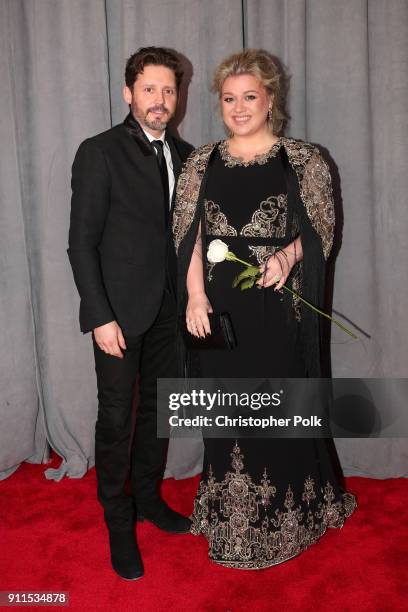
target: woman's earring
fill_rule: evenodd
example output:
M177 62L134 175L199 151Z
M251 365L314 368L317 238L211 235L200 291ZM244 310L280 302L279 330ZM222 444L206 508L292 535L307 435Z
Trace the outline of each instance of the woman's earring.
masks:
M268 112L268 113L267 117L268 121L272 121L272 107L269 107Z

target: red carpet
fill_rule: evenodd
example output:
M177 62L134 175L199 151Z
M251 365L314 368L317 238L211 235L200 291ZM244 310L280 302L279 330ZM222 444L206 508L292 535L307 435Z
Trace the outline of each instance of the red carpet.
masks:
M93 469L81 480L64 479L61 483L46 481L42 474L44 467L24 464L13 476L0 483L0 590L49 590L70 592L70 606L69 611L182 611L218 612L309 611L390 611L408 610L408 481L404 479L377 480L353 477L347 479L348 489L358 496L359 507L341 530L330 529L319 542L298 557L280 565L261 571L234 570L220 567L208 561L206 541L202 537L167 535L148 523L138 524L138 538L145 565L145 576L135 583L123 581L110 569L107 534L95 491L95 473ZM198 478L181 481L165 481L164 496L173 507L187 514L191 509Z

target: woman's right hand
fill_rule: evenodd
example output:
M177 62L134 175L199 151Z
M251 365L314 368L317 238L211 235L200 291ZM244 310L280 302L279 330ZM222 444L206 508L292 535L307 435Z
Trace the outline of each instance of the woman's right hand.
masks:
M189 296L186 312L186 322L188 331L193 335L197 337L204 337L208 334L211 334L211 330L209 321L208 314L213 312L211 305L205 293L200 292Z

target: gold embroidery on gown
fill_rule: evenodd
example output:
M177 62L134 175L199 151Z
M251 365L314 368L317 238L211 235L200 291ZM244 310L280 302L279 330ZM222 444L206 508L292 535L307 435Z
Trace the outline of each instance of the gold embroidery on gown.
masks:
M272 237L283 238L285 235L287 215L287 194L280 194L277 196L270 196L260 203L259 207L253 214L250 222L241 229L240 235L246 237Z
M270 196L265 200L261 202L259 208L253 213L251 222L247 224L240 230L239 235L246 237L284 237L286 225L287 197L286 193L275 196ZM207 233L211 235L223 237L234 236L238 236L238 230L230 225L226 216L220 209L219 205L213 201L205 199L204 203L206 218ZM264 264L270 256L274 254L278 247L270 245L263 245L259 246L247 245L251 254L250 257L254 256L259 264ZM210 282L213 278L213 271L216 264L208 264L208 279Z
M272 195L261 202L258 208L252 215L250 223L244 225L238 235L238 230L230 224L225 214L220 210L220 206L212 200L204 200L207 234L222 237L234 236L270 238L274 237L281 238L285 236L287 217L287 194L280 194L276 196ZM265 264L270 257L275 253L278 247L271 245L249 245L250 257L255 257L259 265ZM294 267L292 273L292 288L296 293L301 294L302 272L302 265L299 261ZM300 321L301 316L300 301L297 297L293 295L292 302L296 320ZM291 234L294 239L299 234L298 218L294 215ZM217 264L208 264L208 281L213 281L213 270Z
M247 237L276 237L281 238L285 236L287 212L287 194L280 194L277 196L270 196L261 202L258 208L253 214L250 223L243 226L239 233L240 236ZM220 206L213 201L205 199L204 203L206 215L207 230L208 234L219 236L238 236L237 229L230 225L226 216L220 209Z
M254 483L249 474L244 472L244 458L236 442L231 455L232 471L228 471L221 482L216 482L210 467L207 480L201 482L193 510L191 532L195 535L204 534L209 541L209 557L214 561L228 567L243 569L261 569L283 562L299 554L321 537L328 528L341 528L346 518L350 516L357 506L354 494L345 491L336 502L332 484L328 482L320 493L321 500L314 511L310 508L310 502L317 498L314 480L308 475L305 479L301 501L307 502L307 507L297 503L290 483L288 484L282 509L276 508L274 512L268 513L268 508L277 491L265 469L259 484Z
M229 225L226 215L220 211L219 205L210 200L205 199L204 202L206 217L207 232L212 235L221 236L237 236L237 230L233 226Z
M262 165L266 163L271 157L275 157L281 145L282 138L279 138L266 153L255 155L254 158L248 161L244 161L242 158L233 156L229 151L228 145L228 141L226 140L221 141L219 145L219 149L221 157L224 161L226 166L230 168L238 166L242 166L247 167L253 165L257 163Z
M327 163L314 145L290 138L281 137L277 143L273 146L269 153L284 146L291 166L295 171L298 178L301 198L311 223L321 239L323 253L326 260L329 256L333 242L334 224L334 206L330 171ZM176 252L192 224L196 210L201 183L211 154L216 146L222 147L223 140L201 146L192 153L184 165L177 184L176 193L176 200L173 217L173 233Z
M279 150L280 146L284 146L291 166L295 171L299 181L300 195L311 223L321 239L324 258L328 258L332 247L334 227L334 206L330 170L328 165L314 145L290 138L281 137L268 152L260 156L256 156L250 163L266 163L270 157L275 156ZM226 160L235 165L251 165L230 156L225 140L201 146L190 155L184 166L177 184L177 193L173 219L173 233L176 252L192 224L195 214L201 183L211 154L217 145ZM294 267L291 274L292 289L302 296L303 262L298 262ZM263 264L276 249L269 249L265 246L249 246L250 250L256 258L259 264ZM293 295L293 307L297 321L301 321L301 301ZM209 280L212 276L213 264L209 270Z

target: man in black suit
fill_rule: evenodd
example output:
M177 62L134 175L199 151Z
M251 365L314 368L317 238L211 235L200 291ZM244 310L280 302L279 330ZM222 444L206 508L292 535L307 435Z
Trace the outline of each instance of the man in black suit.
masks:
M183 163L194 147L170 135L166 128L176 109L178 94L183 74L178 57L167 48L150 47L141 49L127 60L123 95L131 110L124 123L85 141L79 147L72 169L72 199L68 254L80 296L80 324L82 332L92 332L99 405L95 441L95 462L99 495L109 533L112 566L124 579L135 579L143 576L143 567L135 536L134 525L135 517L149 520L163 530L174 533L188 533L191 521L169 508L159 495L158 486L163 474L167 442L157 438L156 419L156 382L158 377L176 377L175 340L176 318L174 260L173 244L170 239L169 220L175 185ZM130 453L132 398L138 372L140 393L134 438ZM131 496L124 490L130 467Z

